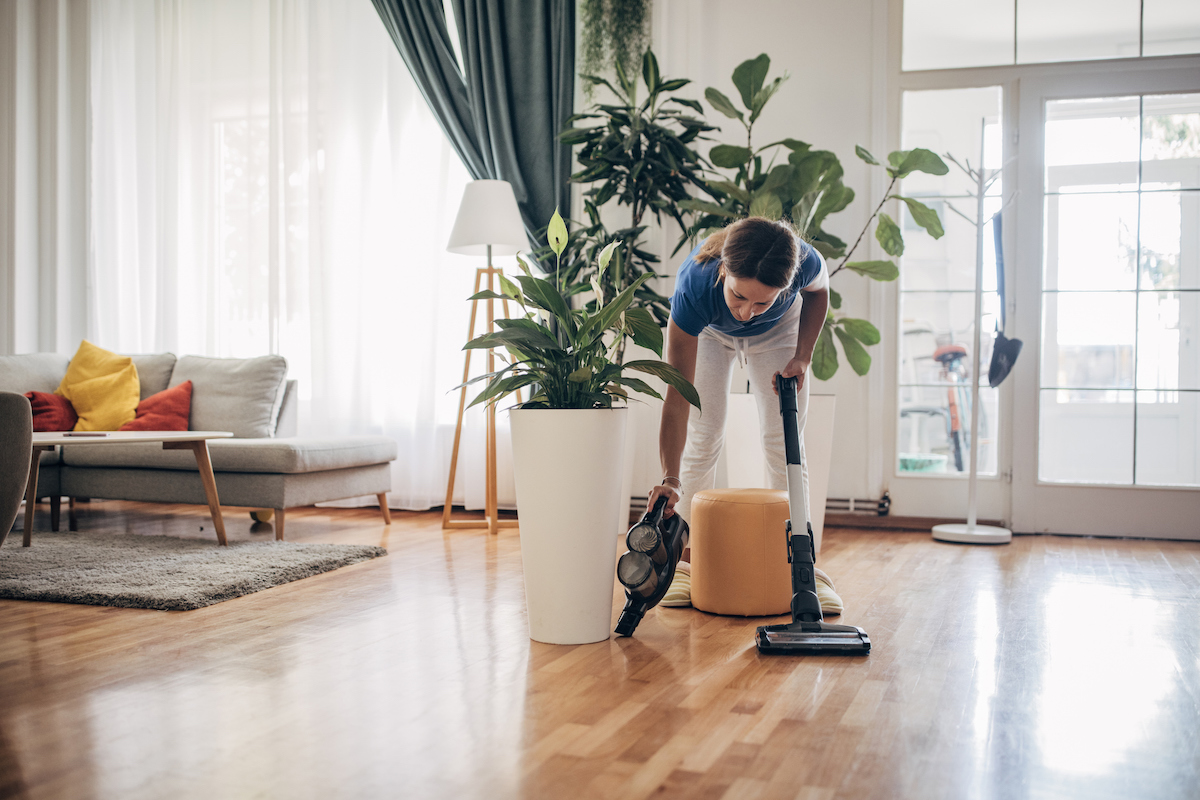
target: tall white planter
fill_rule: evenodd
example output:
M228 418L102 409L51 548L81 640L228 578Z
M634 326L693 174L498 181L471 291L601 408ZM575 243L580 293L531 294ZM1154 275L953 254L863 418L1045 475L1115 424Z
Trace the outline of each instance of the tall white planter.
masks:
M583 644L609 639L612 613L622 485L628 409L612 409L514 409L510 413L516 495L530 635L536 641L554 644Z

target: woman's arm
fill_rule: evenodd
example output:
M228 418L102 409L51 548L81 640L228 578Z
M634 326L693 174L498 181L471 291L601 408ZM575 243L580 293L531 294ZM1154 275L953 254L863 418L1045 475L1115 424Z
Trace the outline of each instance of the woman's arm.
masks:
M691 406L683 396L672 387L668 387L661 415L659 442L660 456L664 479L679 478L681 460L687 437L687 424ZM698 338L682 331L671 318L668 323L665 360L681 372L689 382L693 382L695 377ZM649 493L648 504L651 508L661 494L668 496L666 517L674 513L674 507L681 495L678 487L659 484Z
M784 377L796 377L798 381L798 388L803 386L808 367L811 363L815 346L827 316L829 304L829 292L827 286L818 289L804 290L801 294L802 303L795 354L780 374Z

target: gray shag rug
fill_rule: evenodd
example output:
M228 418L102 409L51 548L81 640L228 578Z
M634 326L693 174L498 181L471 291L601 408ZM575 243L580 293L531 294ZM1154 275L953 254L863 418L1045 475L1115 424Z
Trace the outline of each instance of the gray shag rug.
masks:
M165 610L191 610L385 555L387 550L378 546L279 542L237 542L221 548L214 540L97 532L36 533L30 548L24 548L11 534L0 551L0 598Z

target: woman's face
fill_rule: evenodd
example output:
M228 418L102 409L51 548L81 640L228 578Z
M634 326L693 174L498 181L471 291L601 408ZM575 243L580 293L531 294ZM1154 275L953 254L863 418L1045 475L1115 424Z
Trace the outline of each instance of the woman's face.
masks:
M782 288L770 287L753 278L738 278L726 272L723 282L724 299L734 317L740 322L747 322L769 309L782 291Z

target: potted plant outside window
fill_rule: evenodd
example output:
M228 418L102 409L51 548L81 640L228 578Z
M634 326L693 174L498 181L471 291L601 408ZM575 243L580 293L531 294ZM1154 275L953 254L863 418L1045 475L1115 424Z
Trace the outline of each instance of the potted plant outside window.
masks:
M616 554L627 409L622 406L632 392L661 397L651 386L631 373L638 372L659 377L699 408L698 393L679 371L659 359L642 359L618 363L616 353L627 338L661 356L663 339L660 326L646 308L630 308L638 287L653 275L643 274L609 300L600 281L606 269L621 267L617 242L600 250L593 288L597 300L593 310L569 308L557 282L534 276L525 261L517 257L522 273L513 280L500 276L500 293L482 291L470 299L500 298L515 301L526 313L522 317L496 320L499 330L468 341L466 348L505 348L505 367L471 381L486 381L486 386L471 403L497 403L519 388L530 387L531 399L510 410L514 470L530 636L537 641L558 644L578 644L607 640L611 627ZM557 259L567 244L567 229L556 211L548 230L548 239Z

